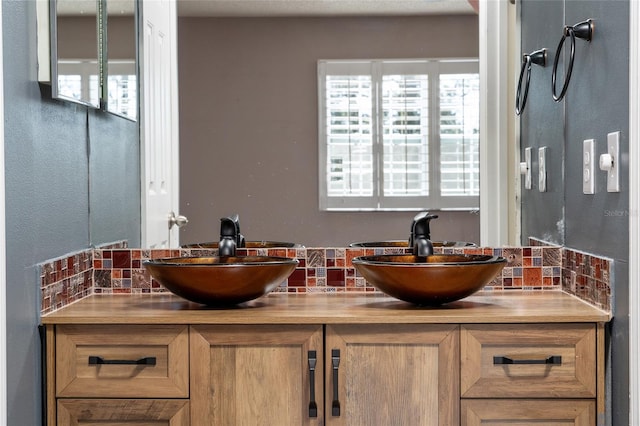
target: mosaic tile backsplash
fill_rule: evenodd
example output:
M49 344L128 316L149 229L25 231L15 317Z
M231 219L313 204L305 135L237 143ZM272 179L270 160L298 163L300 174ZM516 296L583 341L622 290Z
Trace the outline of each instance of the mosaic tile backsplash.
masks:
M611 289L613 266L612 260L569 249L564 249L562 253L563 257L562 288L565 292L575 295L584 300L609 312L611 309Z
M141 263L146 259L191 256L217 256L217 250L193 249L151 250L126 248L126 244L115 244L111 246L88 250L40 264L40 273L42 300L41 313L45 315L91 294L117 294L162 293L168 291L150 276ZM505 257L508 263L500 275L484 288L488 291L528 291L562 290L576 295L597 306L608 310L610 306L611 260L587 255L555 246L533 246L527 247L483 248L436 248L436 253L473 254L485 254ZM386 248L278 248L274 249L238 249L238 255L265 255L297 258L300 263L290 277L274 291L287 293L348 292L378 292L353 268L352 259L359 256L385 254L410 253L410 249Z

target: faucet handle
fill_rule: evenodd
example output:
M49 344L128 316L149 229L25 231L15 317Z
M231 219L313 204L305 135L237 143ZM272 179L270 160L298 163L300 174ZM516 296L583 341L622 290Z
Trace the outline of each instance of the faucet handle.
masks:
M227 217L223 217L219 220L221 221L220 234L222 236L226 236L236 238L240 234L239 215L235 214Z
M409 247L413 249L414 255L421 256L428 256L433 254L433 245L430 239L430 221L438 217L439 216L428 212L422 212L415 216L412 225L412 230L409 242Z
M414 247L415 242L417 237L423 237L430 241L430 220L433 219L438 218L438 215L430 213L426 211L420 213L415 216L412 223L409 241L409 247Z
M438 216L437 214L433 214L427 211L423 211L425 212L421 212L416 215L413 220L414 222L425 219L429 219L427 220L438 218Z
M427 211L418 214L414 217L412 225L412 231L411 233L414 238L417 235L424 236L428 239L430 239L430 220L438 218L438 214L433 214Z
M233 214L233 215L226 217L221 218L220 238L227 238L232 240L238 248L245 247L245 239L240 231L239 214Z

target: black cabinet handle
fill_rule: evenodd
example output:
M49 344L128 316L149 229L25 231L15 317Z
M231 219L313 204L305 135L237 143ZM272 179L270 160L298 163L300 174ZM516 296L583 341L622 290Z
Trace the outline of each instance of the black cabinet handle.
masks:
M332 413L333 417L340 416L340 404L339 399L338 380L338 376L340 360L340 349L332 349L332 362L333 384L333 390Z
M146 357L135 360L106 360L99 356L88 356L88 364L91 365L143 365L156 366L156 357Z
M505 356L494 356L493 361L494 365L529 365L533 364L556 365L562 365L562 356L550 356L546 358L542 359L515 359Z
M315 350L309 350L308 353L309 377L310 389L309 415L309 416L314 418L318 416L317 405L315 395L315 372L317 360Z

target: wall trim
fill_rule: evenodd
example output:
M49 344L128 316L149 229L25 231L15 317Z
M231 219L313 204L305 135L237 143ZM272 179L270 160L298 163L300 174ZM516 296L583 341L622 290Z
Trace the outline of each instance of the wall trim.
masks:
M638 144L640 140L640 86L639 82L640 76L640 4L636 1L630 1L629 83L629 211L629 231L630 235L629 260L629 379L630 404L629 425L640 425L640 289L638 285L640 281L640 262L636 262L640 257L640 171L638 167L640 163L640 148Z
M482 166L480 172L480 234L482 246L501 246L509 243L509 179L508 166L513 163L508 158L508 100L512 95L509 90L509 54L507 45L504 41L508 39L508 2L502 1L480 0L479 25L479 49L481 94L480 99L480 157Z

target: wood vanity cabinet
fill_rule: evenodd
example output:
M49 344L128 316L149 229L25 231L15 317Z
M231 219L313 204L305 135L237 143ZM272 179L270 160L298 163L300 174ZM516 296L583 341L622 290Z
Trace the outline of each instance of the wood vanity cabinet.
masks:
M47 365L54 367L48 383L49 393L55 393L56 399L49 398L48 424L68 425L89 424L119 424L189 425L189 378L188 325L129 325L125 326L101 325L57 325L54 336L51 327L47 334Z
M234 425L238 424L301 425L438 425L447 426L458 424L459 378L458 329L453 325L327 325L323 340L323 325L287 325L229 326L213 325L193 326L191 333L191 424ZM323 376L326 382L323 398Z
M459 424L459 334L457 325L445 324L392 324L372 325L326 325L326 394L325 399L326 425L419 425L447 426Z
M602 363L598 361L597 337L603 338L604 333L598 333L596 324L490 324L461 326L461 425L468 426L491 424L570 424L578 426L595 425L598 393L598 378L602 373Z
M196 325L191 328L190 348L191 358L191 423L197 425L321 425L323 417L322 379L323 371L323 331L321 325Z
M232 426L236 425L387 426L562 425L593 426L606 424L605 389L605 325L610 316L563 293L531 296L494 295L471 297L462 305L439 309L420 309L380 296L272 296L246 309L215 310L201 309L172 296L91 297L44 318L45 340L47 426L88 425Z

